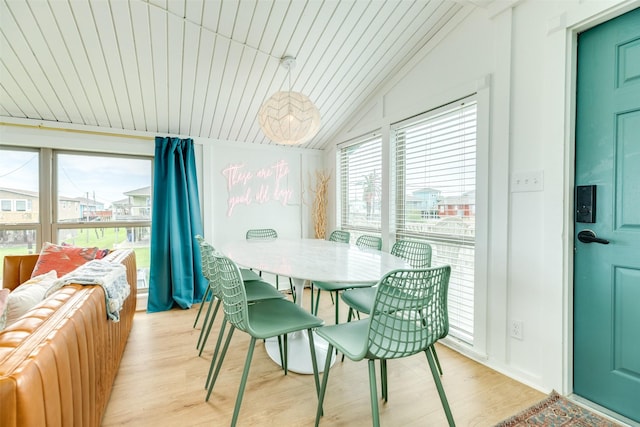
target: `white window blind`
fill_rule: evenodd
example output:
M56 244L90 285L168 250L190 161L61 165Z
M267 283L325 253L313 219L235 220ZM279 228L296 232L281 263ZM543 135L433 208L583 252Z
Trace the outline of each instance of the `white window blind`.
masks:
M473 345L475 224L476 154L476 102L472 97L434 111L399 123L392 127L392 138L395 145L395 215L397 239L414 239L426 241L432 245L432 266L448 264L452 267L448 297L450 334Z
M340 148L340 186L341 208L341 229L371 233L380 233L381 227L381 199L382 195L381 176L382 159L381 154L381 137L378 135L344 146ZM351 241L355 241L354 236Z

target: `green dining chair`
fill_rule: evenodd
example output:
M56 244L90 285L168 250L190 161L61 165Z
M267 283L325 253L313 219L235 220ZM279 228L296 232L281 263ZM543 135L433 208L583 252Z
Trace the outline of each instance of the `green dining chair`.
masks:
M206 289L202 299L202 302L199 307L194 321L193 327L196 328L200 316L203 308L205 304L211 297L211 288L209 285ZM261 277L256 273L249 269L241 268L240 270L244 281L261 280ZM201 240L204 241L204 238L200 235L196 235L195 238L199 244ZM205 266L203 265L202 267L205 278L207 277L204 270Z
M350 233L346 231L340 230L334 230L330 235L328 239L330 241L336 242L349 243L350 239Z
M221 296L216 287L216 274L213 255L216 250L199 235L195 237L199 244L201 255L202 271L204 276L209 282L208 290L210 296L208 308L206 312L202 327L196 347L199 351L199 356L201 355L213 325L221 303ZM283 299L284 295L276 290L271 284L260 280L245 280L241 273L248 300L254 302L271 299ZM204 305L206 298L204 298L199 311ZM218 343L216 350L220 347Z
M267 228L262 228L258 229L248 229L245 236L247 240L252 240L256 239L263 240L268 240L277 239L278 237L277 231L275 229ZM289 278L289 282L290 290L294 303L296 300L296 295L294 290L294 286L291 278ZM279 276L275 275L276 283L276 287L279 291ZM262 276L262 272L260 270L259 274L260 278Z
M432 254L432 248L430 244L426 242L407 240L399 240L392 246L391 254L404 259L414 268L427 268L431 266ZM376 289L370 287L368 288L357 288L347 290L340 295L343 301L349 308L347 322L351 321L355 312L359 317L360 313L370 314L375 296ZM430 350L432 353L440 374L442 374L442 368L434 346ZM386 372L386 362L381 362L383 366L381 369L383 376Z
M284 336L284 348L286 353L287 334L294 332L306 330L308 334L316 391L316 395L319 391L319 381L315 349L312 330L323 326L323 321L289 300L283 299L274 299L252 304L248 302L246 292L237 265L228 258L214 252L219 287L221 292L225 317L230 324L230 329L209 385L206 400L208 401L223 363L232 335L236 329L246 333L251 337L238 392L236 399L231 426L235 426L237 422L252 359L256 341L280 336ZM286 354L283 363L286 375Z
M210 316L213 305L213 299L211 302L207 311L204 324L208 326L201 331L201 335L204 339L201 344L199 338L199 355L201 355L207 338L210 334L218 310L221 304L222 296L220 289L218 267L213 254L216 253L213 247L200 238L201 252L204 256L203 265L207 267L202 272L206 272L209 284L216 301L215 308L212 315ZM269 283L257 281L243 281L247 298L250 304L260 303L274 299L284 299L284 295L279 292ZM212 356L210 367L205 384L205 390L209 387L213 372L213 367L218 356L225 333L227 322L226 316L224 315ZM283 352L282 343L282 337L278 336L278 345L281 359L285 361L284 367L286 376L286 351Z
M421 352L425 353L449 426L456 426L430 349L440 339L447 335L449 327L447 307L447 295L451 268L447 266L423 269L401 269L387 273L375 287L376 292L370 316L364 319L342 324L326 326L316 330L316 334L328 342L326 363L318 402L315 425L318 426L323 412L323 402L330 372L330 356L335 348L353 361L367 359L368 363L372 417L374 426L380 426L375 368L375 360L383 361L411 356ZM382 380L382 396L387 398L386 381Z
M348 289L369 287L373 286L376 282L364 283L342 283L315 281L312 281L310 286L311 296L312 311L316 316L318 311L321 291L325 291L330 292L335 308L335 324L339 324L339 303L338 296L340 292ZM366 234L358 237L356 241L356 246L380 251L382 247L382 238L377 236L367 235ZM315 306L314 303L314 287L316 288L315 299Z
M431 266L432 252L432 248L430 244L425 242L410 240L399 240L393 246L390 252L391 254L404 259L414 268L427 268ZM349 307L348 321L352 318L355 312L369 314L374 298L376 290L371 287L366 287L345 291L342 295L342 299Z

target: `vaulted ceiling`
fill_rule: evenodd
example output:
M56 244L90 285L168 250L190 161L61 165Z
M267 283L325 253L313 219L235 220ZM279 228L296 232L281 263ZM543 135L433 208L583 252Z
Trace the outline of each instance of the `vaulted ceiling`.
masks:
M297 64L290 76L292 90L304 93L315 103L321 113L321 127L318 135L302 146L321 149L361 105L394 76L426 45L435 40L472 7L487 5L486 0L144 0L0 0L0 117L0 122L18 122L22 119L123 130L270 144L257 123L257 114L262 102L278 90L288 90L289 80L286 69L279 64L285 55L295 56Z

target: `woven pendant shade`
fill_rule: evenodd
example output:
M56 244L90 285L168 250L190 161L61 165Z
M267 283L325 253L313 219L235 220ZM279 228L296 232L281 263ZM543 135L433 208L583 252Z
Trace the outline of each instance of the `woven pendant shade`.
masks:
M260 127L268 138L278 143L293 145L302 143L307 141L316 135L319 129L320 121L320 115L318 110L308 97L298 92L286 92L280 91L271 96L261 107L258 115Z
M264 102L258 113L258 119L261 129L268 138L277 143L292 145L304 143L314 137L320 129L320 115L318 110L307 96L299 92L291 92L291 70L295 65L295 58L288 56L281 58L281 65L287 69L289 80L289 91L281 91L277 92Z

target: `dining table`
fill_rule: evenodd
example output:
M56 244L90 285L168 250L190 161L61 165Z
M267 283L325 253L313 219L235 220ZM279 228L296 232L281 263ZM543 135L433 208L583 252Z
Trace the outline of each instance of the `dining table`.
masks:
M246 239L227 242L220 247L221 252L240 266L280 276L289 277L293 280L296 304L302 305L305 284L311 281L346 283L377 283L381 277L392 270L410 268L408 262L387 252L361 247L347 243L305 238L299 239L276 238L272 239ZM287 356L288 369L296 373L313 374L311 356L307 334L302 332L296 332L288 335ZM322 371L325 364L328 346L326 342L314 336L318 369ZM269 357L277 364L281 365L277 339L266 340L265 346ZM330 355L335 359L335 354Z

